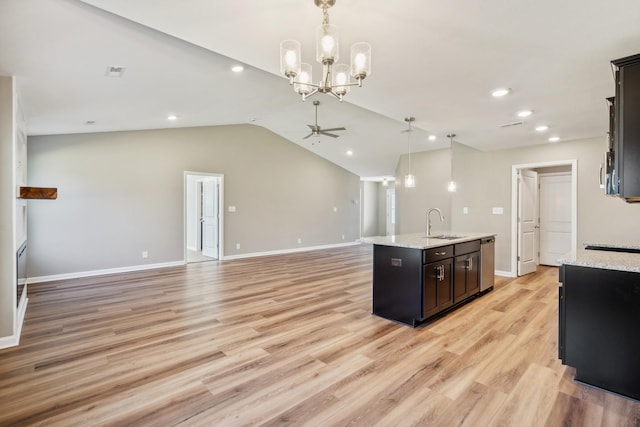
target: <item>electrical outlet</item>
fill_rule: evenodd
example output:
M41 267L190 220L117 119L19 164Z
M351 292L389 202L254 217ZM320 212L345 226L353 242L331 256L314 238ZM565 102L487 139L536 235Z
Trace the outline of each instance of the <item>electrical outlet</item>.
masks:
M341 237L343 241L345 239L345 235L343 235Z
M237 243L236 245L236 249L240 249L241 245L240 247L240 243Z
M143 259L147 259L148 257L148 251L143 251L142 253L142 257Z
M302 239L300 238L297 239L298 244L301 244L302 243Z
M463 214L468 214L469 212L469 211L468 207L463 207Z

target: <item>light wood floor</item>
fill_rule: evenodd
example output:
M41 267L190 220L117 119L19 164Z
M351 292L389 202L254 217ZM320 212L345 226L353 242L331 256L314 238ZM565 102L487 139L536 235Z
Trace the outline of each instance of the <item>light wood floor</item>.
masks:
M353 425L372 426L636 426L640 425L640 403L571 382L574 371L561 365L557 357L557 268L540 268L538 273L517 279L497 278L496 290L435 322L413 329L371 315L371 247L363 246L242 260L190 264L185 267L32 285L29 289L30 300L20 346L0 351L0 425L92 426L107 425L194 426L283 425L335 426Z

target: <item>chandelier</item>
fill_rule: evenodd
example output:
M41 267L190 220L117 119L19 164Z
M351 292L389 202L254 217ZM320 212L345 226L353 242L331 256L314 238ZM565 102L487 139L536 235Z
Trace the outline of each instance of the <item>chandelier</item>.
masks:
M301 95L303 101L319 92L332 94L342 102L344 95L349 92L351 86L362 87L362 82L371 72L371 46L367 43L361 42L353 44L351 48L351 65L336 63L339 57L338 28L329 23L328 9L334 5L336 0L314 0L315 5L321 8L323 12L323 20L316 32L316 60L323 65L322 78L315 84L313 80L311 64L301 62L301 44L295 40L286 40L280 43L280 64L281 72L286 76L296 92ZM356 82L350 81L352 76Z

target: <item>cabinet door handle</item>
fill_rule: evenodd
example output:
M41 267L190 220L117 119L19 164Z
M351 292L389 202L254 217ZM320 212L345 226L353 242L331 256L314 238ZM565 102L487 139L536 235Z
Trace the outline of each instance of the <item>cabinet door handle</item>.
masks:
M605 188L605 187L603 183L603 175L602 177L603 169L603 165L601 162L599 172L599 188Z
M435 255L439 256L446 255L446 252L436 252Z
M440 280L443 281L445 280L445 269L443 265L441 265L440 268L441 272L441 276Z
M471 257L467 259L467 269L470 270L471 270L473 266L473 261L472 263L473 257L472 259Z

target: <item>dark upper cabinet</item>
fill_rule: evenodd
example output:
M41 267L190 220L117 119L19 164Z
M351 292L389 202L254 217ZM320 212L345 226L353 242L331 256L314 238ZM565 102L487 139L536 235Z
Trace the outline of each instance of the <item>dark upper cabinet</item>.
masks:
M615 157L613 161L615 178L614 185L618 184L618 195L628 202L640 202L640 54L612 61L615 67L616 89L613 124L612 137L613 154Z

